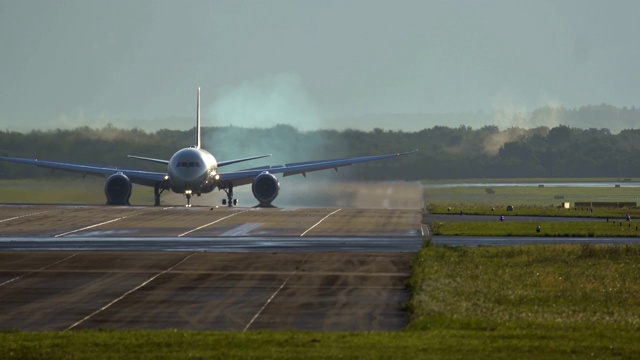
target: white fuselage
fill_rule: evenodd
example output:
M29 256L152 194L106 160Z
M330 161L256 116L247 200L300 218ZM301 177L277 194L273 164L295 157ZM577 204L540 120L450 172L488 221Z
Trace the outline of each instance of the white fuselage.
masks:
M168 176L172 192L181 193L190 192L196 194L206 193L212 191L217 171L217 162L213 155L206 150L194 148L184 148L175 153L170 159L168 167Z

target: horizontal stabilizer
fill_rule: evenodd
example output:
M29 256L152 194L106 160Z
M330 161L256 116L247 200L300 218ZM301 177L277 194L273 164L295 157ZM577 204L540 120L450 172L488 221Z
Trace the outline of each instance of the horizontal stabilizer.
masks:
M143 157L131 155L129 155L126 157L142 160L159 163L167 165L169 164L169 160L158 159L152 158Z
M218 167L237 163L256 159L268 157L272 156L272 154L265 154L267 155L262 155L251 157L244 158L231 160L223 161L218 162Z

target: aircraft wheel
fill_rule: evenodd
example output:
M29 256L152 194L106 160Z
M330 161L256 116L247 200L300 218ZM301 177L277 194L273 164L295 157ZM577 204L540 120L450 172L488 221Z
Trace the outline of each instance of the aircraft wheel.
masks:
M238 204L238 199L233 199L233 206L237 206Z
M227 203L227 200L226 199L222 199L222 204L224 207Z

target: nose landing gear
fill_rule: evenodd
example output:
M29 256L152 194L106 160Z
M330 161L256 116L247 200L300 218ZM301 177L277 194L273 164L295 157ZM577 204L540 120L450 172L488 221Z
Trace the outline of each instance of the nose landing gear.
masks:
M191 190L186 190L185 192L185 196L187 200L187 204L186 207L191 207L190 200L191 200L192 192Z

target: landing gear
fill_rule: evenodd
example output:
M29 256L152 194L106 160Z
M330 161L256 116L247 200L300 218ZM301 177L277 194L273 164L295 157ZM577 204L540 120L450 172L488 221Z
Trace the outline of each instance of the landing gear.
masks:
M222 199L222 204L223 206L227 205L230 207L237 206L238 204L238 199L233 198L233 186L231 185L230 184L228 188L224 188L222 189L227 195L227 199Z
M155 185L154 188L154 206L160 206L160 196L165 189L164 188L160 189L158 185Z
M225 206L228 204L229 207L237 206L238 204L238 199L234 199L230 201L226 200L228 199L223 199L222 201L222 205Z
M187 200L187 204L186 207L191 207L190 200L191 200L192 192L191 190L186 190L185 192L185 196Z

